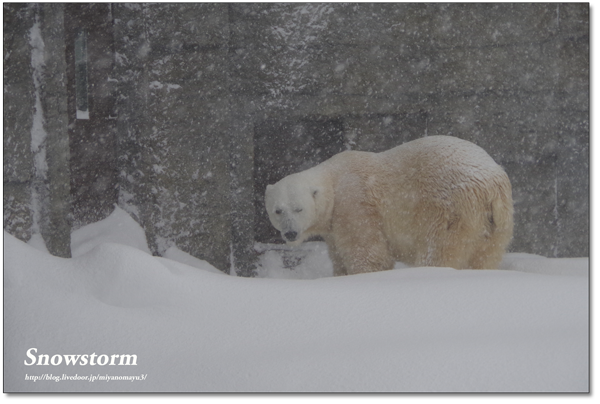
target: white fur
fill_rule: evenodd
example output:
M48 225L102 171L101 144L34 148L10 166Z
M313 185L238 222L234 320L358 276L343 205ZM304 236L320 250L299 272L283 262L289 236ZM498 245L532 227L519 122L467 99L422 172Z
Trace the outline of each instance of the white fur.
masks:
M391 269L396 259L410 265L429 266L448 266L456 268L496 268L512 236L513 224L513 210L510 181L504 172L483 149L467 141L445 136L435 136L418 139L381 153L374 153L350 151L341 153L311 169L286 177L274 185L266 186L266 206L271 222L291 245L297 245L312 235L321 235L326 240L336 275L368 272Z

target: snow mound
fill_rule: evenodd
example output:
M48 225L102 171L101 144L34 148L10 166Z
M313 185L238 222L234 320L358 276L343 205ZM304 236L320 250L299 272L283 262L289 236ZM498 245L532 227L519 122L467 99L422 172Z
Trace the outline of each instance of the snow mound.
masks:
M129 246L151 254L147 244L146 237L144 231L141 227L129 214L119 207L115 205L115 210L105 219L82 227L72 232L71 239L71 252L73 257L77 257L86 253L102 243L110 242Z
M572 276L589 277L589 258L557 258L551 259L537 255L521 253L508 253L504 258L500 265L500 269L540 274Z
M70 259L53 257L4 233L5 260L4 287L4 392L585 392L589 390L589 290L586 258L556 260L527 254L508 254L500 270L456 270L448 268L411 268L399 264L391 271L333 278L324 243L307 243L294 250L266 245L255 246L261 257L258 279L229 276L173 247L162 257L151 256L133 236L126 238L130 244L116 243L111 235L139 234L139 226L118 211L105 220L73 233L73 242L80 252ZM26 365L28 349L37 348L37 354L59 355L74 354L137 355L136 366ZM45 374L139 376L137 381L88 382L69 380L32 380L27 377Z
M49 253L46 246L45 242L41 234L37 233L36 233L31 236L31 237L27 244L35 248L40 251L47 253Z
M192 267L220 274L224 274L224 273L207 262L207 261L199 259L181 250L177 246L172 246L167 249L163 255L164 258L181 263L185 264Z
M272 244L256 243L255 247L255 251L260 254L258 263L257 276L261 278L300 279L314 279L333 276L333 266L329 258L326 245L322 242L306 242L296 247L291 247L281 244Z

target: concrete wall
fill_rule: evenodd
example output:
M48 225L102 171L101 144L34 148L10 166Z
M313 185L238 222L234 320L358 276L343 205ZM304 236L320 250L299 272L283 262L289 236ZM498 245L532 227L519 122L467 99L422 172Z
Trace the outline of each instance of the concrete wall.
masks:
M46 43L65 48L68 62L75 21L90 28L90 50L96 46L91 103L105 120L96 124L70 119L71 154L71 198L62 198L76 227L103 217L115 201L144 226L151 249L159 255L172 244L227 271L233 263L241 275L252 274L254 241L280 242L264 211L263 195L266 184L313 165L344 149L380 151L422 136L441 134L459 136L483 146L507 171L513 184L516 229L512 250L552 256L584 256L589 254L589 4L359 4L318 3L252 4L220 3L216 4L127 4L67 6L64 32L44 33ZM61 5L5 5L5 167L5 229L25 240L30 237L33 220L31 198L35 174L31 144L32 113L35 102L28 31L35 19L33 10L52 10L60 21ZM71 68L51 63L54 83ZM68 104L46 92L44 102L59 109ZM81 150L91 153L87 164Z
M67 106L63 20L64 12L62 4L4 4L4 11L4 165L4 228L25 241L35 234L41 235L49 252L60 257L70 257L70 202L69 139L67 131Z
M4 4L4 113L3 126L4 143L3 170L4 210L4 229L20 239L27 240L31 237L31 230L33 219L31 204L31 182L33 175L33 157L31 147L31 129L33 122L33 116L32 112L35 104L34 91L31 69L31 51L29 43L29 31L33 25L33 19L26 5L8 5Z
M231 219L230 182L230 131L228 81L228 43L227 7L209 4L169 5L114 4L113 10L116 58L116 66L113 78L118 81L117 104L121 192L118 203L135 216L146 229L149 245L155 253L160 254L173 245L204 259L221 269L229 269Z
M67 88L70 149L71 193L73 224L74 229L102 219L112 212L118 201L117 143L115 101L115 93L117 82L113 75L115 60L113 26L111 7L110 3L69 3L64 5L65 13L65 45L68 83ZM85 32L87 57L86 69L75 75L75 40L81 32ZM82 94L78 95L88 101L88 115L77 116L77 80L86 80L87 98Z
M586 4L278 4L276 5L232 5L232 36L237 48L234 54L235 93L260 106L255 116L256 139L269 138L271 142L257 143L256 156L263 155L262 147L266 149L294 137L298 125L309 120L325 122L321 131L327 136L326 124L335 121L344 139L343 148L380 151L424 135L453 135L475 142L488 151L507 171L513 183L516 228L512 249L550 256L588 255L589 231L589 11ZM265 185L258 172L255 201L257 209L256 237L263 241L275 241L278 235L270 229L262 200ZM287 167L302 167L309 159L290 145L267 152L285 159L284 167L269 177L277 180L290 172ZM279 121L279 137L264 122Z

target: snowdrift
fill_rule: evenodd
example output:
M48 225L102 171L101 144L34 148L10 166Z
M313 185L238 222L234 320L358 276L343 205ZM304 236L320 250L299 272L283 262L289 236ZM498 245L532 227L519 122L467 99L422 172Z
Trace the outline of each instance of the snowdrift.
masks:
M301 247L302 263L297 269L285 268L283 252L263 246L258 278L247 279L230 276L172 246L165 259L149 255L142 230L118 207L108 219L73 232L73 259L56 258L4 232L4 392L587 392L589 388L589 331L588 258L552 259L526 254L507 254L500 270L471 271L446 268L410 268L399 264L393 271L334 278L322 243L309 243ZM87 364L65 364L65 355L87 355ZM118 365L120 355L135 355L136 365ZM111 354L119 356L110 365Z

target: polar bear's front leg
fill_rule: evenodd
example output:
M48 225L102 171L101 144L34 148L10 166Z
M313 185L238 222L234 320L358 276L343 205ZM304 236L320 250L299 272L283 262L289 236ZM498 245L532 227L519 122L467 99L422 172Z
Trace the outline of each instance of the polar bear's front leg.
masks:
M387 240L382 231L377 224L379 220L361 220L365 218L356 218L350 222L343 221L337 225L333 233L330 251L333 250L333 254L330 252L334 266L334 275L349 275L370 272L374 272L392 269L394 265L394 260L390 252Z
M389 253L385 239L374 242L371 238L371 242L367 244L357 245L354 250L342 257L346 270L349 275L363 273L380 271L393 269L394 261Z
M348 275L346 268L343 263L343 261L339 255L336 249L335 244L332 237L324 237L325 240L328 247L328 254L332 262L333 266L333 276L341 276Z

